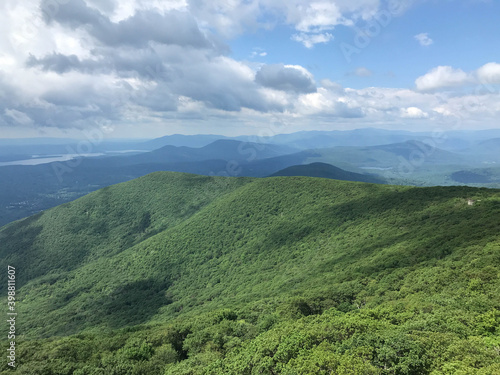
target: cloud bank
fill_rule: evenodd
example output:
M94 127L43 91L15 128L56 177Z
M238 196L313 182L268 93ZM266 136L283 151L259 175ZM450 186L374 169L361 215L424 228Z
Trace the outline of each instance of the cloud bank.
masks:
M229 132L250 133L278 116L290 124L290 131L317 127L403 127L419 121L442 121L447 118L491 122L500 114L495 85L500 84L500 63L490 62L469 73L451 66L437 66L415 80L415 89L373 87L362 89L343 88L340 84L315 77L307 67L288 63L258 64L234 59L226 41L239 35L261 29L270 30L279 25L290 27L290 37L308 48L333 41L337 26L350 26L373 19L383 4L377 0L304 1L250 0L245 2L221 0L214 1L180 0L161 2L150 0L28 0L21 2L6 0L0 6L0 23L4 30L0 39L0 129L18 129L19 134L37 129L41 131L113 127L121 134L138 135L157 126L164 131L192 126L192 132ZM373 74L370 70L360 67L352 73L363 78ZM431 42L427 34L419 34L417 40L425 46ZM474 85L481 88L481 92L462 91ZM392 12L404 11L402 1ZM265 58L267 53L259 51L259 58ZM478 98L476 106L467 105Z

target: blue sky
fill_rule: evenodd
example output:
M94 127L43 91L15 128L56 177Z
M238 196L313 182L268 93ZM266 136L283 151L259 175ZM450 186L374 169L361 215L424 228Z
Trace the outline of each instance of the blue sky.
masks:
M189 134L210 133L229 135L269 133L274 122L286 124L280 131L351 129L369 127L412 130L499 128L500 51L498 47L500 2L473 0L243 0L216 0L209 2L198 0L27 0L22 2L5 0L0 7L0 136L5 138L46 136L83 138L90 131L98 131L108 138L131 137L145 138L177 133Z
M317 44L312 48L306 48L301 44L293 41L290 36L296 33L292 26L275 27L272 31L261 30L238 37L229 42L234 57L239 60L248 60L268 64L281 63L305 66L319 79L326 78L354 88L362 88L367 86L401 87L413 88L417 77L440 65L449 65L469 71L474 70L488 62L500 60L500 23L497 18L500 13L500 2L490 1L425 1L415 5L400 16L394 16L386 26L380 25L379 34L369 38L369 45L351 54L351 61L347 61L341 48L343 42L356 48L354 39L359 31L352 27L337 26L331 32L335 38L327 44ZM428 46L423 46L415 39L415 35L427 33L434 43ZM370 77L358 77L353 73L362 66L373 73ZM267 52L266 56L251 56L253 52ZM368 25L361 22L358 27L362 30Z

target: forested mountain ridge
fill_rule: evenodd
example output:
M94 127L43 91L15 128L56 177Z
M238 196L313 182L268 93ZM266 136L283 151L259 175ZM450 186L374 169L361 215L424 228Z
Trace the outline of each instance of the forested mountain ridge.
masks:
M347 171L326 163L317 162L309 164L292 166L281 170L271 175L272 177L281 176L299 176L314 177L327 178L346 181L354 181L374 183L382 183L386 182L382 178L371 175L361 174Z
M243 178L209 177L166 172L160 172L110 187L0 229L2 268L12 264L18 270L19 320L18 374L331 374L498 374L500 370L500 273L500 191L462 187L421 188L370 184L301 177Z

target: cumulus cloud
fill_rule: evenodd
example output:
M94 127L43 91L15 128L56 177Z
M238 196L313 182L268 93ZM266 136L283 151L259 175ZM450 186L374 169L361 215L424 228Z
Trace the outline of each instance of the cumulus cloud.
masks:
M306 7L304 11L297 14L296 25L296 29L303 32L314 32L331 29L335 26L341 24L350 23L343 17L342 13L336 3L324 1L313 1Z
M414 36L414 37L418 42L421 46L430 46L432 43L433 45L433 40L429 37L428 33L421 33Z
M250 58L260 57L264 57L267 56L268 53L259 48L254 48L254 49L250 55Z
M208 47L211 43L200 30L196 21L190 13L172 10L165 14L161 14L153 10L139 10L130 17L115 23L97 10L89 7L83 0L71 0L59 5L57 11L51 12L43 12L44 20L49 24L56 22L74 29L82 27L93 37L102 44L110 46L116 46L125 45L139 47L147 46L151 42L166 44L175 44L185 46ZM41 9L47 9L53 1L49 0L42 0Z
M402 108L401 111L401 117L406 118L418 119L427 118L428 114L422 111L420 108L416 107L409 107L407 108Z
M33 120L25 113L22 112L15 109L5 109L5 110L4 114L14 122L20 124L24 126L31 125L33 124Z
M71 126L100 117L116 120L120 115L127 116L134 110L153 116L158 112L164 113L178 110L180 97L186 98L193 103L200 102L206 110L239 111L246 108L257 111L282 111L287 102L283 97L271 93L269 88L255 81L255 72L247 65L225 56L226 48L219 42L214 42L198 26L191 14L177 10L168 10L161 13L139 10L117 22L81 0L73 0L62 5L58 12L44 13L45 22L49 25L58 24L74 31L84 29L92 39L94 47L87 58L55 52L41 56L29 55L24 63L32 74L44 77L43 72L56 73L69 82L69 78L78 76L81 80L75 81L69 95L65 95L66 85L43 90L38 96L43 108L31 109L38 122L51 126ZM300 91L303 83L298 76L288 76L290 87ZM106 89L97 91L96 79L114 83ZM306 77L308 72L304 70L302 74Z
M291 38L294 41L302 43L305 47L309 49L313 47L317 44L326 43L330 42L334 38L332 34L328 33L314 33L312 34L301 33L297 34L293 34Z
M271 65L264 65L256 74L255 78L256 82L266 87L278 90L287 91L291 91L299 93L308 93L316 91L316 86L314 82L312 74L304 68L300 66L294 65L273 64Z
M359 20L368 21L374 18L380 9L381 3L377 0L360 0L354 1L346 0L330 1L320 0L307 2L299 0L288 1L281 11L286 15L287 22L292 25L299 32L292 35L291 39L302 44L307 48L311 48L317 44L330 42L334 38L333 31L338 25L349 26L354 26ZM271 3L281 3L271 1Z
M386 5L377 0L338 0L334 1L322 0L248 0L243 2L234 0L214 0L209 2L201 0L189 0L188 5L189 11L204 25L227 37L233 37L247 29L254 30L258 28L263 28L267 29L279 23L284 23L293 27L296 31L306 34L310 33L321 34L326 31L332 30L339 25L353 25L359 20L368 20L374 17L381 8ZM390 11L395 10L391 4ZM397 0L400 4L403 0Z
M490 62L471 72L467 73L460 69L458 69L448 66L439 66L433 69L426 74L417 78L415 82L417 90L422 91L432 91L442 89L459 88L468 85L475 85L500 84L500 63Z
M415 82L417 89L423 91L433 90L452 87L463 85L471 81L469 75L460 69L455 69L449 66L438 66L426 74L422 76L417 78Z
M360 104L352 94L338 86L334 86L328 85L331 87L322 87L317 90L317 92L303 95L298 99L297 110L300 113L309 117L336 118L342 118L346 119L355 118L361 118L365 116L365 114Z
M492 62L486 64L479 68L476 72L477 77L480 83L496 84L500 84L500 64Z
M472 83L500 84L499 64L492 62L468 74L452 67L438 67L416 80L417 90L373 87L364 89L343 88L339 83L324 79L317 83L312 73L302 66L285 64L261 64L257 62L239 61L232 56L224 39L260 28L269 30L278 25L288 25L293 39L307 47L331 41L338 25L354 25L359 21L370 21L382 6L379 0L338 0L334 2L321 0L250 0L243 2L235 0L216 0L209 2L198 0L175 0L164 2L153 0L68 0L56 2L51 0L4 1L0 7L0 24L5 32L0 34L0 127L31 129L82 129L92 126L112 125L117 128L124 124L141 127L147 124L177 123L181 132L188 118L190 124L198 121L198 132L207 123L233 127L237 124L268 124L270 118L278 114L304 126L314 123L372 126L392 124L399 126L407 120L411 124L415 118L437 119L448 116L457 116L496 120L500 114L500 106L494 93L486 90L479 101L460 92L438 91ZM251 57L264 57L266 51L257 48L247 53ZM371 74L368 69L361 67L350 73L365 77Z
M55 52L38 59L35 55L29 55L25 65L28 67L38 67L45 71L50 71L62 74L73 70L86 71L92 71L100 66L97 62L92 60L82 61L75 55L65 55Z
M67 73L70 69L73 73L84 74L88 73L110 75L116 77L111 79L115 81L117 90L110 98L120 98L120 106L137 105L152 111L175 111L177 107L177 98L182 96L204 103L206 107L228 111L239 111L244 107L259 111L283 110L282 101L273 99L255 80L255 75L252 69L244 64L224 56L215 56L202 50L184 50L176 46L163 46L144 50L135 50L135 55L127 49L114 54L106 49L102 51L102 58L97 61L82 61L75 58L64 58L52 55L38 60L32 58L28 63L32 66L38 66L44 69L51 69L59 73ZM75 96L75 102L81 97L95 101L99 96L76 87L66 99ZM44 100L54 102L54 97L65 99L64 92L41 95ZM72 105L59 100L58 105ZM60 61L66 64L55 64ZM296 81L297 86L302 82Z

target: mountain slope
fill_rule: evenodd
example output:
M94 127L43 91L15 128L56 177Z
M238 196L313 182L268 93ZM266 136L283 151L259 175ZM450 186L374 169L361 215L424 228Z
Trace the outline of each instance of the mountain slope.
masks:
M277 177L261 179L214 178L174 173L156 173L137 180L120 184L0 229L2 243L1 266L14 265L18 271L18 330L23 333L18 370L23 374L34 368L57 374L110 373L121 367L123 373L167 374L344 373L391 374L421 374L457 372L495 374L500 365L497 348L500 343L500 271L500 191L461 187L419 188L369 184L300 177ZM77 334L68 338L39 339L46 336ZM467 359L462 355L467 348L474 348ZM476 200L471 207L466 200Z
M301 176L325 178L348 181L354 181L376 183L383 183L382 179L373 176L360 174L359 173L349 172L326 163L320 163L318 162L305 165L299 165L288 167L273 174L270 176Z
M494 165L500 163L500 138L491 138L493 139L484 140L478 143L464 151L464 154L473 159L481 161L483 164L487 164Z
M144 149L153 150L158 149L167 145L180 147L184 146L196 148L203 147L213 142L218 140L228 138L221 135L201 134L197 135L192 135L174 134L172 135L164 136L143 142Z
M245 184L245 179L227 179L179 174L160 174L137 179L125 184L110 186L88 195L73 202L31 217L21 222L4 227L0 234L1 247L0 257L11 264L23 264L25 270L18 281L22 285L25 281L56 270L65 271L77 268L81 264L104 256L110 257L155 234L184 221L219 195Z
M258 159L263 159L292 153L297 151L289 146L266 144L262 144L232 140L221 139L199 148L186 147L166 146L150 152L132 156L121 157L115 161L127 164L127 165L145 163L166 163L191 162L209 160L234 160L240 162L249 162Z
M225 139L221 139L199 148L170 146L137 155L87 158L66 162L32 166L12 166L0 168L0 217L0 225L28 216L109 185L130 180L157 171L171 171L209 175L264 177L290 166L318 162L331 164L348 171L361 174L367 171L383 175L383 180L396 184L427 186L456 184L453 173L472 168L482 168L487 160L478 156L453 153L427 146L423 142L414 141L378 146L356 147L339 147L295 152L293 147L286 145L263 144ZM383 136L379 140L394 140L413 133L385 132L366 129L342 134L347 143L358 139L362 143L372 144L375 140L368 142L372 134ZM299 140L303 137L313 135L320 138L325 136L324 132L308 132L286 135L282 139ZM171 137L171 141L208 141L218 136ZM498 183L482 183L486 187L497 187ZM126 144L117 142L115 146ZM136 145L136 149L142 149L140 145Z
M6 166L0 168L0 226L77 198L92 191L114 184L130 180L157 171L171 171L209 175L236 175L245 176L247 169L257 172L249 175L263 177L284 167L297 163L296 159L293 155L286 164L273 167L276 155L288 154L295 151L287 146L278 146L228 140L220 140L200 148L167 146L154 151L132 156L120 156L96 158L84 158L77 160L30 166ZM263 161L268 157L272 159L267 163Z
M353 165L359 168L391 168L395 170L402 164L413 164L419 167L426 167L438 165L468 165L467 158L458 154L432 147L421 142L417 141L408 141L406 142L363 147L337 147L320 149L316 150L317 156L307 159L308 162L322 162L336 165L342 168L345 165Z
M418 139L429 138L432 134L420 132L418 133L396 130L389 130L368 128L358 129L342 131L337 130L333 131L304 131L288 134L278 134L269 138L269 142L276 144L284 144L295 147L301 150L323 148L328 148L340 146L357 147L362 147L401 142Z

